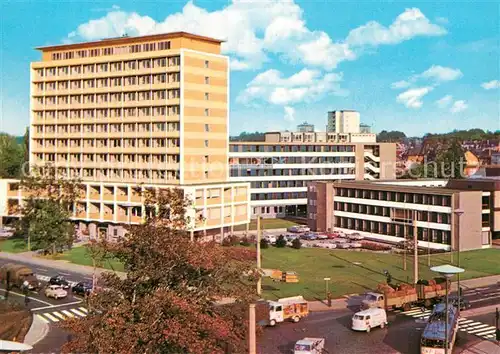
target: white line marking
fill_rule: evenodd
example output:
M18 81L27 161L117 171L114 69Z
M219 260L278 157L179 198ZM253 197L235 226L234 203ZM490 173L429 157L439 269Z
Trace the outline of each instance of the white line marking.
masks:
M65 314L67 316L71 318L73 318L76 316L70 312L66 310L62 310L61 312Z
M58 319L50 314L51 313L44 313L44 317L45 316L54 322L59 322L59 319Z
M412 310L404 312L403 313L403 314L408 315L417 314L415 313L423 312L419 309L415 310Z
M44 322L48 324L49 323L51 322L49 321L45 318L39 314L35 315Z
M476 327L478 328L473 329L475 330L468 331L468 333L475 334L479 335L479 333L484 332L486 330L491 330L492 327L487 325L485 325L481 327L483 328Z
M83 301L74 301L74 302L58 304L59 305L52 305L43 307L35 308L31 309L31 311L35 311L47 309L51 309L68 306L71 305L79 304Z
M469 333L474 331L478 329L481 329L488 326L489 325L483 324L478 324L480 325L476 325L468 327L467 330Z
M28 296L29 299L32 300L40 302L47 305L52 305L51 303L47 302L44 301L37 298L31 297ZM9 295L15 295L23 297L26 295L18 293L17 292L9 291ZM0 291L6 292L6 290L4 289L0 289Z
M471 320L465 318L461 318L459 319L460 325L472 322L473 322L475 321Z
M63 320L67 319L60 313L55 311L51 313Z
M479 336L484 336L492 334L496 332L496 328L494 327L490 328L490 329L486 331L481 331L477 333L475 334Z
M84 317L87 315L75 309L71 309L69 310L76 314L82 317Z
M86 308L82 307L80 307L79 310L81 310L83 312L88 313L88 310Z
M47 272L48 270L49 269L41 268L34 268L37 270Z
M59 272L59 274L69 276L71 275L69 273Z
M430 312L426 313L424 313L417 315L413 315L412 317L416 318L423 317L428 317L430 316Z

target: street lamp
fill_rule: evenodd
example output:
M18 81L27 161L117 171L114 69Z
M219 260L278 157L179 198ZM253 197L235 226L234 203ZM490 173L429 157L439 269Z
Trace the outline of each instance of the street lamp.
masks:
M438 273L446 278L446 302L445 307L446 305L445 312L445 354L448 354L449 343L448 342L448 320L449 322L448 313L448 301L449 303L448 295L449 291L448 290L448 284L449 280L453 275L458 274L464 272L464 269L460 268L450 265L442 265L440 266L432 267L431 270Z
M326 277L324 278L325 284L325 299L327 300L329 308L330 306L331 308L331 301L329 295L329 291L328 282L332 279L328 277Z
M460 216L465 212L461 209L455 209L454 212L457 218L457 266L460 267L460 241L461 237L460 232ZM460 316L461 293L460 280L460 273L458 273L457 276L457 282L458 290L457 288L458 298L458 316Z

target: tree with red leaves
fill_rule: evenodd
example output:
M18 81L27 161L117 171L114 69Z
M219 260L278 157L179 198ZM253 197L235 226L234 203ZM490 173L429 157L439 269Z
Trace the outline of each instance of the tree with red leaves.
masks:
M88 297L90 313L83 319L65 321L62 326L74 333L72 339L63 348L64 352L121 353L239 353L246 352L247 315L248 303L254 300L255 287L254 264L255 254L252 250L220 246L214 243L200 243L190 241L186 228L185 210L188 203L179 189L147 191L146 200L147 219L144 224L131 227L126 237L113 247L112 253L125 264L126 278L122 279L111 273L103 275L104 287ZM232 299L231 305L221 305L223 299Z

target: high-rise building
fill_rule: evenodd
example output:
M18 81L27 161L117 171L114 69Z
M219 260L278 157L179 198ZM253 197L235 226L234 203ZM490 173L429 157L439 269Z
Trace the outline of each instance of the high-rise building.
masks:
M314 125L306 122L306 120L304 123L297 125L297 131L300 132L314 132Z
M338 111L332 111L328 112L327 132L342 133L360 133L360 116L359 112L352 110L340 110Z
M194 232L213 231L222 235L227 228L248 222L248 183L228 183L229 65L229 59L221 54L221 40L180 32L172 33L137 37L123 37L91 42L40 47L42 60L31 64L31 93L30 164L42 166L49 164L55 167L59 177L78 177L86 184L87 196L77 204L74 217L83 229L90 225L92 230L107 225L141 221L145 212L138 193L141 189L180 187L193 201L193 208L188 213L198 216L189 228ZM8 195L22 199L22 191L16 194L15 183L9 183Z

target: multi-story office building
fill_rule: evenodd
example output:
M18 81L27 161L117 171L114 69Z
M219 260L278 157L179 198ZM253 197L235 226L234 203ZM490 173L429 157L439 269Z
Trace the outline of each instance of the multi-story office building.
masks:
M314 125L306 122L303 123L298 125L297 126L297 131L300 132L314 132Z
M311 181L326 180L359 180L394 179L396 163L396 145L391 143L351 144L321 143L301 143L269 142L235 142L230 144L230 181L245 181L251 183L251 202L252 214L267 217L297 216L306 217L307 201L307 186Z
M192 213L203 217L204 221L191 226L193 232L212 230L220 233L234 225L248 222L248 184L228 183L229 59L220 54L221 40L181 32L137 37L124 37L92 42L41 47L42 60L31 64L30 164L42 166L50 164L55 167L59 176L80 177L86 185L86 197L77 204L74 217L95 229L103 224L141 221L143 209L138 192L144 188L162 188L179 187L194 200ZM6 186L11 205L22 201L22 193L16 191L14 182Z
M308 223L311 228L318 231L339 230L347 232L357 232L371 239L392 242L402 241L405 237L413 239L415 227L419 246L425 248L463 250L491 247L492 234L497 235L500 230L500 186L499 181L468 179L470 180L414 180L318 182L310 185L308 191ZM459 209L464 213L456 213Z
M328 112L327 132L332 132L341 134L354 133L360 133L360 116L359 112L352 110L339 110L337 111L332 111Z
M278 142L289 143L376 143L376 134L370 133L343 133L321 132L291 132L285 131L283 132L271 132L265 133L265 141L274 143Z

